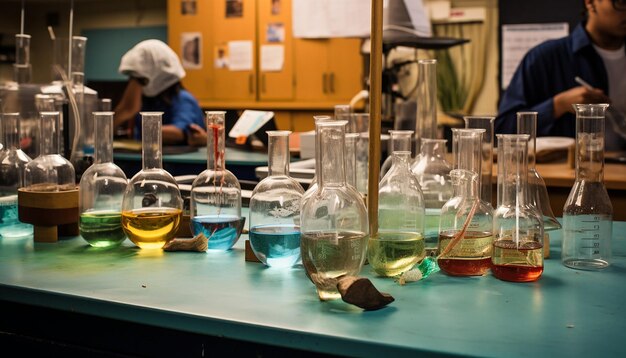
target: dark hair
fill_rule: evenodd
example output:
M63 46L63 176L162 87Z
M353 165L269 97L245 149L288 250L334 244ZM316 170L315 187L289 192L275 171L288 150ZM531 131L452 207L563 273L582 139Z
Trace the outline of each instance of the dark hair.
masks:
M172 99L178 95L180 91L184 88L183 87L180 81L175 83L160 93L157 97L169 105L172 103Z

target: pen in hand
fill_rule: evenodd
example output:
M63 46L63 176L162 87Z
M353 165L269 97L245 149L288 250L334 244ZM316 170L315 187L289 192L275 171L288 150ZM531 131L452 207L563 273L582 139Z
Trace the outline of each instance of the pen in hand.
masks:
M589 90L593 90L595 88L592 86L587 82L578 76L575 77L575 82L576 82L581 85L585 87L585 88Z

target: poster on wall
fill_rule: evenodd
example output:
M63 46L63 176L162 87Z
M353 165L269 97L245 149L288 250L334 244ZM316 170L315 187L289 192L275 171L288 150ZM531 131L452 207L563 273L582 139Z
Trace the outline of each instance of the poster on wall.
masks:
M196 0L181 0L181 15L196 15L197 11L197 4Z
M243 0L225 0L226 2L226 18L238 18L243 17Z
M266 34L267 40L267 42L274 43L279 43L284 42L285 36L285 29L283 23L269 23L267 26Z
M274 15L280 15L281 9L281 0L272 0L271 10L271 14Z
M184 68L189 69L202 69L202 60L201 56L202 52L201 46L202 42L202 34L199 32L190 32L188 33L181 33L181 44L182 64Z
M215 47L214 51L215 55L214 67L218 69L228 69L229 65L228 54L228 48L226 45L222 44L222 45L215 46Z

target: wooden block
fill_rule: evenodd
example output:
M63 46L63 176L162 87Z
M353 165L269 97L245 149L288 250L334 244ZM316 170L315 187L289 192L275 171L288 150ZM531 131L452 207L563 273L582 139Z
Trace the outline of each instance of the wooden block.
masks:
M248 262L254 262L261 263L254 253L250 244L249 240L245 240L245 261Z
M58 237L57 226L33 226L33 232L34 242L47 243L55 243L58 241Z

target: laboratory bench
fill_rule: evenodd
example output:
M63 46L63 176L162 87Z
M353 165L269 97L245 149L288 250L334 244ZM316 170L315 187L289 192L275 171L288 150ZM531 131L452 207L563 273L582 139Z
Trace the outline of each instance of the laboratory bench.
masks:
M33 243L32 238L0 240L0 342L5 352L17 352L26 356L39 353L68 356L203 356L207 355L262 356L303 356L326 355L369 357L392 356L569 357L625 357L626 311L622 305L626 296L626 222L613 222L613 259L611 267L599 272L571 270L560 263L561 230L550 232L550 258L545 261L545 271L538 281L530 283L501 282L490 274L482 277L450 277L438 271L422 281L401 286L392 279L375 277L366 265L361 274L371 279L377 288L392 295L396 300L385 308L375 311L364 311L340 300L321 302L302 268L277 269L244 260L244 235L231 251L223 252L170 252L139 250L127 239L120 248L105 250L92 249L79 237L65 238L54 244Z

